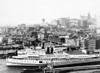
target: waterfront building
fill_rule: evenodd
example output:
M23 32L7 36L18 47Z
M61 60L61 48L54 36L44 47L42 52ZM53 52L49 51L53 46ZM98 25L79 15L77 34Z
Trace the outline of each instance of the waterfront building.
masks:
M96 39L93 37L89 39L89 49L96 49Z
M45 38L45 34L41 32L38 32L38 39L43 40Z
M65 31L56 31L52 33L54 36L58 36L59 38L61 43L65 43L66 41L65 40L65 36L66 38L67 32Z
M99 49L100 51L100 36L96 36L96 49Z
M60 43L60 39L59 36L55 36L54 34L49 34L48 39L46 39L50 42L55 43Z

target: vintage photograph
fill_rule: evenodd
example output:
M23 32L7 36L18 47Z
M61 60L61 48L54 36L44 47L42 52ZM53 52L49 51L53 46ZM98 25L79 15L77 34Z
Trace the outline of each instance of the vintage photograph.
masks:
M100 0L0 0L0 73L100 73Z

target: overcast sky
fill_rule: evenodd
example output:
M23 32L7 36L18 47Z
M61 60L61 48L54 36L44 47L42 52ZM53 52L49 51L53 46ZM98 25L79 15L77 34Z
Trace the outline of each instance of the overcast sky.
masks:
M77 18L81 15L87 15L88 12L90 12L90 14L94 17L95 15L100 16L100 1L98 0L0 0L0 26L7 25L17 25L22 23L29 24L41 23L42 22L42 18L45 18L47 22L49 22L54 19L62 17L66 17Z

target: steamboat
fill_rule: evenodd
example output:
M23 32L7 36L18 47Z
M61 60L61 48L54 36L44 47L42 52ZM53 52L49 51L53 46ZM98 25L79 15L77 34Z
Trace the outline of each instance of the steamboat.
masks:
M42 50L42 52L43 53L39 53L41 52L39 49L38 51L40 52L36 53L35 53L37 51L34 51L34 53L21 55L15 56L10 57L12 58L7 58L6 61L6 65L9 66L45 66L50 65L54 68L58 68L71 67L90 66L95 65L93 66L98 65L100 65L100 54L91 54L93 55L85 54L81 54L77 55L69 54L63 51L62 52L60 51L61 52L56 51L58 52L53 52L52 49L53 51L53 46L50 51L48 52L50 53L46 53L46 52ZM50 52L51 51L51 54Z

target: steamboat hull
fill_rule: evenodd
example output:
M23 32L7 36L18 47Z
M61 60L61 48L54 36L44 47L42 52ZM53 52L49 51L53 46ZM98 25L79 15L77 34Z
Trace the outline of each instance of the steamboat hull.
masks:
M46 66L48 64L44 61L38 60L19 60L15 59L17 60L8 58L7 60L6 58L6 66L12 67L16 66L15 67L17 66L18 67L22 66L21 67L25 66L26 67L34 67L38 66L36 67Z
M6 63L6 66L9 67L42 67L47 65L45 64L33 64L21 63L11 63L10 62Z

